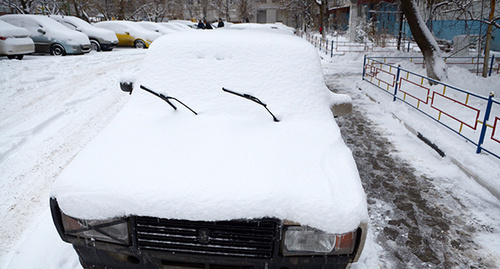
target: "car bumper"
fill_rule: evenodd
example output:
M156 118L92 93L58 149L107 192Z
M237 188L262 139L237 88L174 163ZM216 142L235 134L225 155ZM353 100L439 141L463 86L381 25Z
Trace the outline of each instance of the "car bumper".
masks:
M0 43L0 55L21 55L33 53L35 50L33 42L24 42L21 40L12 39L8 39Z
M351 262L356 260L356 253L360 253L363 247L366 230L359 228L354 250L352 254L340 255L323 255L285 256L281 254L282 234L283 225L281 221L276 219L264 219L251 222L241 221L228 221L216 224L212 222L196 222L176 220L166 220L154 218L130 216L127 220L129 232L129 238L126 243L120 244L73 236L65 233L60 209L55 199L51 199L51 209L54 223L63 241L71 243L78 254L84 268L94 266L112 268L171 268L175 269L192 268L221 268L230 269L243 268L247 269L314 268L344 268ZM210 234L210 242L202 242L198 235L196 241L175 241L180 237L187 238L185 233L194 230L199 230L200 226L207 230L207 235ZM177 235L165 235L164 231ZM168 226L174 224L180 226Z
M114 49L116 46L117 48L118 42L108 43L101 42L101 50L106 51L110 51Z
M91 51L91 47L90 44L81 44L77 45L65 45L66 54L81 54L88 53Z
M320 268L325 269L334 269L345 268L350 261L349 256L323 257L288 257L278 256L268 259L258 259L231 257L221 257L209 255L191 255L161 252L155 251L137 251L130 247L130 248L97 242L75 242L71 239L75 249L79 256L83 266L88 267L94 266L112 268L134 269L161 268L189 269L196 268L253 269L274 269L287 268L316 269Z

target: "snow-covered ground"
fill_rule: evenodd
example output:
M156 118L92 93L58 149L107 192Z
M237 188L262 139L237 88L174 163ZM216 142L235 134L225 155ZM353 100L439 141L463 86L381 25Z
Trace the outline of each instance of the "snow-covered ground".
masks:
M3 96L0 100L0 240L0 268L70 268L78 264L76 255L70 246L61 242L51 222L48 201L52 183L62 170L74 157L108 122L124 104L128 98L119 89L119 78L122 73L133 70L140 65L146 50L118 49L111 52L95 53L79 56L55 57L47 55L26 56L22 61L8 60L4 57L0 58L0 84ZM69 266L61 266L69 259Z
M444 135L447 131L400 104L389 102L382 92L361 81L362 55L353 54L323 60L325 77L331 89L353 96L355 109L352 117L367 120L352 125L348 117L338 120L347 143L353 151L362 175L366 173L370 178L364 184L368 197L370 216L370 232L363 256L355 268L391 268L399 266L416 268L445 267L461 268L472 266L483 268L498 268L500 264L500 202L487 191L463 173L447 157L442 158L405 128L401 121L391 115L397 111L403 121L423 133L438 134L435 142L449 155L463 155L456 149L462 142ZM126 102L128 96L120 91L118 84L120 75L137 68L144 57L145 50L117 49L112 52L68 57L28 56L22 61L10 61L0 57L0 84L3 96L0 100L0 243L0 268L81 268L76 254L70 245L61 241L52 223L48 205L50 189L53 181L80 150L101 131ZM467 153L464 158L471 166L491 164L488 174L500 173L499 161L486 156ZM363 134L361 129L349 136L348 130L353 128L367 128L372 134L372 144L357 144L356 134ZM405 173L394 173L396 181L386 183L379 171L389 172L404 165ZM408 193L423 190L417 197L403 197L384 192L392 189L397 195L399 189L408 189ZM424 221L433 212L440 215L442 221L435 223ZM435 246L430 246L425 237L441 239L445 243ZM364 162L360 156L374 154L372 163ZM390 163L395 160L394 168L376 165ZM370 176L369 164L377 168ZM405 219L411 219L410 225L403 225ZM444 249L448 243L455 248ZM412 215L409 207L418 212ZM436 260L444 263L436 265Z

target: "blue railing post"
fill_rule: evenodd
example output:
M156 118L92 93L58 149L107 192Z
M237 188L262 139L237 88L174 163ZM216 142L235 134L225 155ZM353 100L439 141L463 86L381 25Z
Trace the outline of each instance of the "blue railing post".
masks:
M333 56L333 50L334 42L332 39L331 44L331 59ZM366 55L365 56L366 58Z
M411 40L409 40L408 45L407 53L408 52L410 51Z
M400 65L398 65L397 73L396 78L395 88L393 98L393 102L397 101L396 100L396 97L399 83L400 71Z
M488 76L491 76L492 71L495 58L495 57L493 54L492 56L490 65L489 74Z
M362 80L364 80L366 71L366 53L364 56L363 71Z
M477 149L476 153L478 154L481 153L481 145L483 144L485 135L486 135L487 126L487 122L489 119L490 114L492 105L492 99L494 96L493 92L492 94L491 92L488 99L488 103L486 108L485 115L483 122L483 126L482 127L480 136L479 141L477 145Z

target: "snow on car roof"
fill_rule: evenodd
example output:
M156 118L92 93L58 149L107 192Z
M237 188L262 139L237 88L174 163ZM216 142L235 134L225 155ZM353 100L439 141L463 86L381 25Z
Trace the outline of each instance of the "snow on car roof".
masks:
M181 32L156 40L151 47L135 83L134 91L128 103L107 128L80 153L56 181L52 193L65 213L78 218L102 219L117 216L136 215L195 220L220 220L274 217L290 220L331 232L348 232L367 219L366 199L351 152L345 145L330 110L330 104L345 97L334 95L325 87L317 53L310 45L296 37L275 34L225 30ZM241 92L251 93L264 102L282 120L275 123L264 108L254 102L223 92L222 87ZM173 100L178 109L174 110L165 102L140 89L139 85L176 97L196 111L195 115Z

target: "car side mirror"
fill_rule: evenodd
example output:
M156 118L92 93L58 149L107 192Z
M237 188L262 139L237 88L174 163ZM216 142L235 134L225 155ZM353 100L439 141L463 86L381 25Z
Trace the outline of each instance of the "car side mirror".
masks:
M130 35L130 33L129 32L125 32L125 35Z
M331 110L334 116L335 117L344 116L351 113L352 111L352 106L353 108L352 102L343 102L345 103L340 103L336 104L331 107Z
M46 33L44 30L39 28L37 31L38 32L42 34L43 35L47 34Z
M120 82L120 87L122 91L127 92L131 95L133 90L133 82Z

